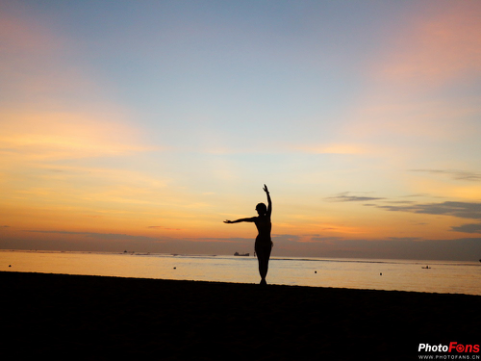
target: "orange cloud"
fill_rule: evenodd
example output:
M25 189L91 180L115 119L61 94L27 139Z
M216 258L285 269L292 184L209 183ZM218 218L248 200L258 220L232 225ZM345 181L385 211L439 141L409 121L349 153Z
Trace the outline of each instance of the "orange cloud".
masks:
M353 144L342 144L333 143L331 144L326 144L315 146L306 146L296 147L295 150L299 150L306 153L321 154L363 154L368 152L367 147L365 146L361 146Z
M414 193L420 193L431 194L448 198L454 199L475 201L481 199L481 188L477 182L473 184L462 183L458 181L441 178L429 178L417 176L410 179L407 184L410 188L410 191Z
M352 116L358 120L345 127L346 132L357 137L382 134L394 134L398 137L415 135L427 139L451 139L456 138L460 139L468 133L472 131L468 125L461 127L460 122L479 113L481 107L457 102L446 103L440 100L406 99L396 98L395 94L386 94L382 96L371 95L359 109Z
M159 149L143 145L141 141L139 131L119 121L111 121L103 119L106 115L98 114L54 113L18 113L5 111L1 122L2 130L0 137L0 148L4 157L9 156L17 162L19 157L25 160L47 160L81 158L100 156L119 155L134 152ZM113 119L121 116L117 114L110 114Z
M126 124L126 110L117 105L112 105L104 101L100 107L97 100L103 98L103 92L83 64L79 63L76 51L69 43L33 18L12 9L0 14L0 46L2 50L0 61L0 75L3 91L11 95L2 101L0 124L0 149L2 161L49 160L124 154L148 149L139 141L139 132ZM86 106L91 111L85 112Z

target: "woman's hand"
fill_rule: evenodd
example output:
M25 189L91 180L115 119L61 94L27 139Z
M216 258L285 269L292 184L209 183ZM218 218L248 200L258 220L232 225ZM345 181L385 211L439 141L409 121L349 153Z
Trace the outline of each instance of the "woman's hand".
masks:
M231 220L226 220L223 222L229 224L233 223Z
M264 186L263 190L267 193L269 193L267 186L264 184Z

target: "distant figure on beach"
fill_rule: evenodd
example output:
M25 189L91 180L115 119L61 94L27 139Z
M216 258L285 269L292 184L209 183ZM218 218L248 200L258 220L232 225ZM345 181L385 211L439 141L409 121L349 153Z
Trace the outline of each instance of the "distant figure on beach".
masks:
M254 222L258 230L258 234L255 243L255 252L258 259L259 271L261 278L260 285L266 285L266 278L268 270L268 264L273 244L271 240L271 227L272 229L271 221L272 203L268 189L265 184L263 189L266 193L267 196L268 206L263 203L257 204L256 209L258 216L250 218L244 218L232 221L230 220L223 221L225 223Z

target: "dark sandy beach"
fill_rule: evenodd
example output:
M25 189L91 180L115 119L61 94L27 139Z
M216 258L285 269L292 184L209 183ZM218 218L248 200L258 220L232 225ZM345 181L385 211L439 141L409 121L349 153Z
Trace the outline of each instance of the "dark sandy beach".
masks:
M23 360L44 356L49 359L109 360L119 358L137 360L149 359L164 360L234 360L403 360L418 359L418 343L447 344L453 341L464 344L481 344L481 297L477 296L283 286L180 281L4 272L0 272L1 300L2 350L13 350L13 356L8 359Z

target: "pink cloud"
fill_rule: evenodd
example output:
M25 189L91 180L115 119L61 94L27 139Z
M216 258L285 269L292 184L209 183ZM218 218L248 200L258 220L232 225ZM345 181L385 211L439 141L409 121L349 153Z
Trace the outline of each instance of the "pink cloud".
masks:
M404 30L399 38L393 41L393 45L386 56L382 58L383 63L376 67L378 74L383 80L400 84L419 84L437 86L455 80L460 77L464 80L475 74L479 76L481 69L481 23L479 19L481 11L481 3L469 2L451 2L444 8L438 8L428 13L424 11L414 19L413 25Z

